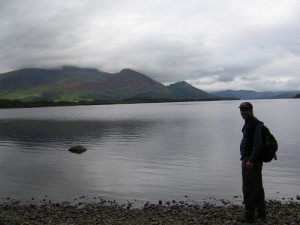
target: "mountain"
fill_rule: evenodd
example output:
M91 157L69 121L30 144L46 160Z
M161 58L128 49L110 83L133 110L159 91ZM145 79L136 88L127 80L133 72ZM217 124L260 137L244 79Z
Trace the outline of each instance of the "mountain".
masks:
M250 90L236 90L238 91L230 90L225 90L227 91L222 91L212 92L211 94L215 95L222 98L233 98L245 100L248 99L273 99L288 98L292 98L300 91L284 91L264 92L258 92Z
M34 88L35 87L57 82L63 79L70 79L74 78L79 79L97 79L106 77L110 74L102 72L92 69L85 69L74 67L65 66L60 70L54 70L38 69L34 68L22 69L2 74L0 74L0 90L9 90L13 91L13 90Z
M110 95L114 97L118 95L118 98L128 98L130 97L135 98L139 97L140 98L173 98L172 94L168 88L161 84L162 83L157 82L145 75L129 69L125 69L120 72L112 75L106 78L105 81L106 87L109 87L110 91Z
M182 81L174 84L172 84L169 86L168 87L176 98L181 98L200 99L215 99L219 98L213 95L196 88L184 81Z
M9 73L0 74L0 99L34 100L67 100L80 98L84 94L81 89L80 86L87 82L91 82L104 79L110 74L93 69L86 69L74 67L64 67L61 69L57 69L49 70L45 69L29 68L8 72Z
M181 82L167 87L143 74L129 69L124 69L118 73L111 74L94 69L73 67L64 67L61 69L40 69L34 68L22 69L6 73L0 74L0 99L26 100L35 101L41 100L56 101L76 101L85 100L89 101L94 100L116 100L130 98L175 99L206 99L215 97L190 85L185 82Z

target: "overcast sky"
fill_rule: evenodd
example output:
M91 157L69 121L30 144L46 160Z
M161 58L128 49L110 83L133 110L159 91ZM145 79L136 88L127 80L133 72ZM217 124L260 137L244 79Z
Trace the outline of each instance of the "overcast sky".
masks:
M166 85L184 80L203 90L208 91L231 89L235 90L244 89L250 89L259 91L274 90L300 90L300 0L133 0L0 0L0 73L18 69L31 67L46 68L56 68L65 65L94 68L107 72L114 73L127 67L145 74L154 79Z

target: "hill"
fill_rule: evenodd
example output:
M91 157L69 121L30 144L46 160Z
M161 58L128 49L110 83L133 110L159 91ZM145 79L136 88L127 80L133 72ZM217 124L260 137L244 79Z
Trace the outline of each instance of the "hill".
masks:
M194 99L199 100L217 98L184 82L181 82L167 87L145 75L130 69L124 69L118 73L111 74L94 69L71 67L64 67L61 69L47 69L27 68L0 74L0 99L4 99L28 101L83 101L106 100L116 100L132 98L167 99Z
M248 99L277 99L288 98L292 98L300 91L284 91L264 92L258 92L250 90L236 90L238 91L231 90L227 90L225 91L221 91L213 92L210 94L223 98L232 98L245 100Z
M199 98L204 99L215 99L219 98L215 96L196 88L184 81L182 81L174 84L172 84L169 86L168 87L170 91L171 89L172 94L177 98L184 98L199 99Z

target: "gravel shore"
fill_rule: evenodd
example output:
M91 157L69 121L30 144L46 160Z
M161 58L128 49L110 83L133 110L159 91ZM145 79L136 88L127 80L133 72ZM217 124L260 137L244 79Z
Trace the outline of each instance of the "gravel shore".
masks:
M102 224L104 225L117 224L128 225L126 224L155 225L168 225L209 224L235 225L242 224L236 221L237 216L243 215L243 206L231 204L227 204L220 206L206 203L202 204L192 204L185 202L166 202L160 201L156 204L146 203L143 207L137 208L133 208L131 203L120 205L114 202L102 201L98 203L82 203L74 205L66 202L60 203L53 203L49 202L42 204L33 204L31 203L23 204L12 201L0 204L0 225L23 225L27 224L34 225L40 224L67 225L72 225ZM283 203L276 201L267 201L267 208L268 212L266 221L257 220L255 224L281 224L300 225L300 204L298 201L294 202Z

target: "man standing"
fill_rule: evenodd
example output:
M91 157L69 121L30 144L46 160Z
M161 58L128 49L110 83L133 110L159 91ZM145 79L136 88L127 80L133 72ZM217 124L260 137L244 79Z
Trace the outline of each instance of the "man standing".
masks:
M263 185L262 178L262 169L263 163L260 157L260 153L262 148L263 142L261 130L261 124L257 118L253 114L253 105L249 102L244 102L239 105L241 115L245 122L242 131L243 135L240 146L240 150L242 163L242 170L243 192L245 208L245 212L244 217L238 218L238 222L251 223L255 222L255 211L257 211L257 218L265 220L266 219L265 198Z

